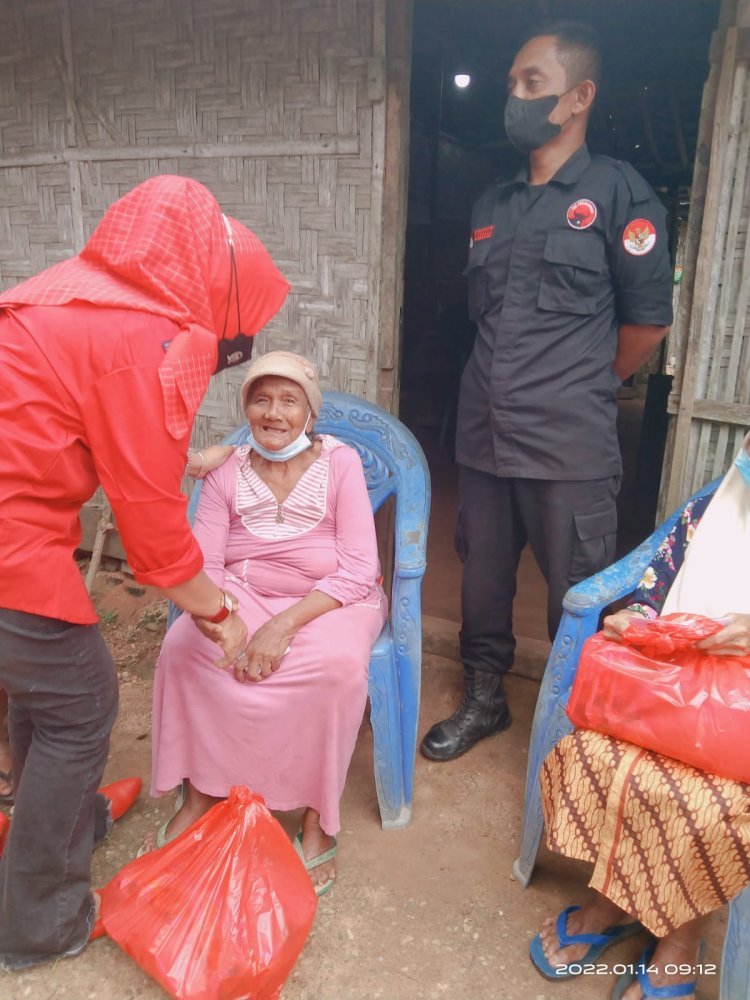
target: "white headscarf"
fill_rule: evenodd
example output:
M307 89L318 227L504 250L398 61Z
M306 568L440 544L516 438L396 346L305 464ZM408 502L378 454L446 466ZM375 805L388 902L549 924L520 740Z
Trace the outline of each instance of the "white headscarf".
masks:
M661 613L684 612L719 618L730 613L750 614L750 488L734 464L727 473L707 508L687 548L684 561L669 591ZM743 447L750 447L750 434L744 439Z

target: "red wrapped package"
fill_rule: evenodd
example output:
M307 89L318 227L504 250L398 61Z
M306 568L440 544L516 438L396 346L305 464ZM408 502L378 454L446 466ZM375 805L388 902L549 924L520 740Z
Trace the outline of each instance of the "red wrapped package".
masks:
M595 730L687 763L703 771L750 783L750 656L717 656L695 648L695 643L723 628L720 621L682 613L631 623L619 642L606 639L600 632L585 642L567 709L568 717L577 728Z
M228 799L215 805L204 817L169 844L127 864L102 891L101 915L107 934L173 997L179 1000L276 1000L309 934L318 901L305 868L279 823L272 817L261 798L242 786L231 789Z

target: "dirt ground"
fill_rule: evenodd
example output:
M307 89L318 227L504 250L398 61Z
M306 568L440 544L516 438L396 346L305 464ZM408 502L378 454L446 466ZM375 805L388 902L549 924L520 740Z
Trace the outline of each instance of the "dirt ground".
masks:
M367 721L363 722L342 805L338 876L335 890L321 900L313 932L283 992L283 1000L576 1000L609 998L614 983L610 976L589 976L567 983L548 983L535 972L528 958L528 944L544 917L584 897L586 868L543 852L530 888L523 890L510 875L518 847L529 733L538 688L532 681L510 677L508 687L515 722L507 732L482 742L474 751L449 765L432 764L418 755L413 824L400 832L380 828L372 766L372 735ZM154 663L165 626L165 606L150 593L117 574L100 574L97 602L105 636L115 655L121 677L121 706L105 780L140 774L147 789L150 755L150 694ZM0 1000L156 1000L166 995L112 942L105 938L90 945L79 957L23 973L0 976ZM94 883L102 884L133 856L142 839L168 816L172 802L149 800L147 790L94 855ZM454 662L429 655L425 658L420 735L456 706L461 686L460 666ZM605 958L611 963L635 960L645 943L639 936L609 951ZM706 962L718 962L726 921L720 913L711 924ZM718 975L701 983L705 1000L718 997ZM298 815L281 818L292 834Z

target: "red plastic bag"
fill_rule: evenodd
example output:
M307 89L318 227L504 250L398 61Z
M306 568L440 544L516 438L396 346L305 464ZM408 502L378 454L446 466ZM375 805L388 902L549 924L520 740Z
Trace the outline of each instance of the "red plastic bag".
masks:
M226 800L216 804L204 817L168 845L126 865L102 891L102 918L107 934L173 997L182 1000L270 1000L278 996L310 932L318 900L305 868L279 823L272 817L261 798L243 787L234 787Z
M568 717L577 728L592 729L690 764L699 770L750 783L750 656L717 656L694 648L696 642L722 629L722 624L714 620L686 614L673 614L651 621L636 621L628 627L621 642L607 640L600 632L585 642L567 709Z

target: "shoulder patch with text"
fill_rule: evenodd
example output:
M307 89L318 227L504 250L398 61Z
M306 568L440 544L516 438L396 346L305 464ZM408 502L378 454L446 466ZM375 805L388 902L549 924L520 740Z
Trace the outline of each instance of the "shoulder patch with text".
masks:
M631 255L640 256L649 253L653 248L656 242L656 233L654 225L647 219L640 218L632 221L626 225L622 239L624 249Z
M595 221L597 217L597 209L595 204L589 199L580 199L569 206L567 213L567 219L568 223L572 228L582 230L589 228Z
M494 225L490 225L476 229L472 232L470 243L470 248L477 242L491 238L494 232Z

